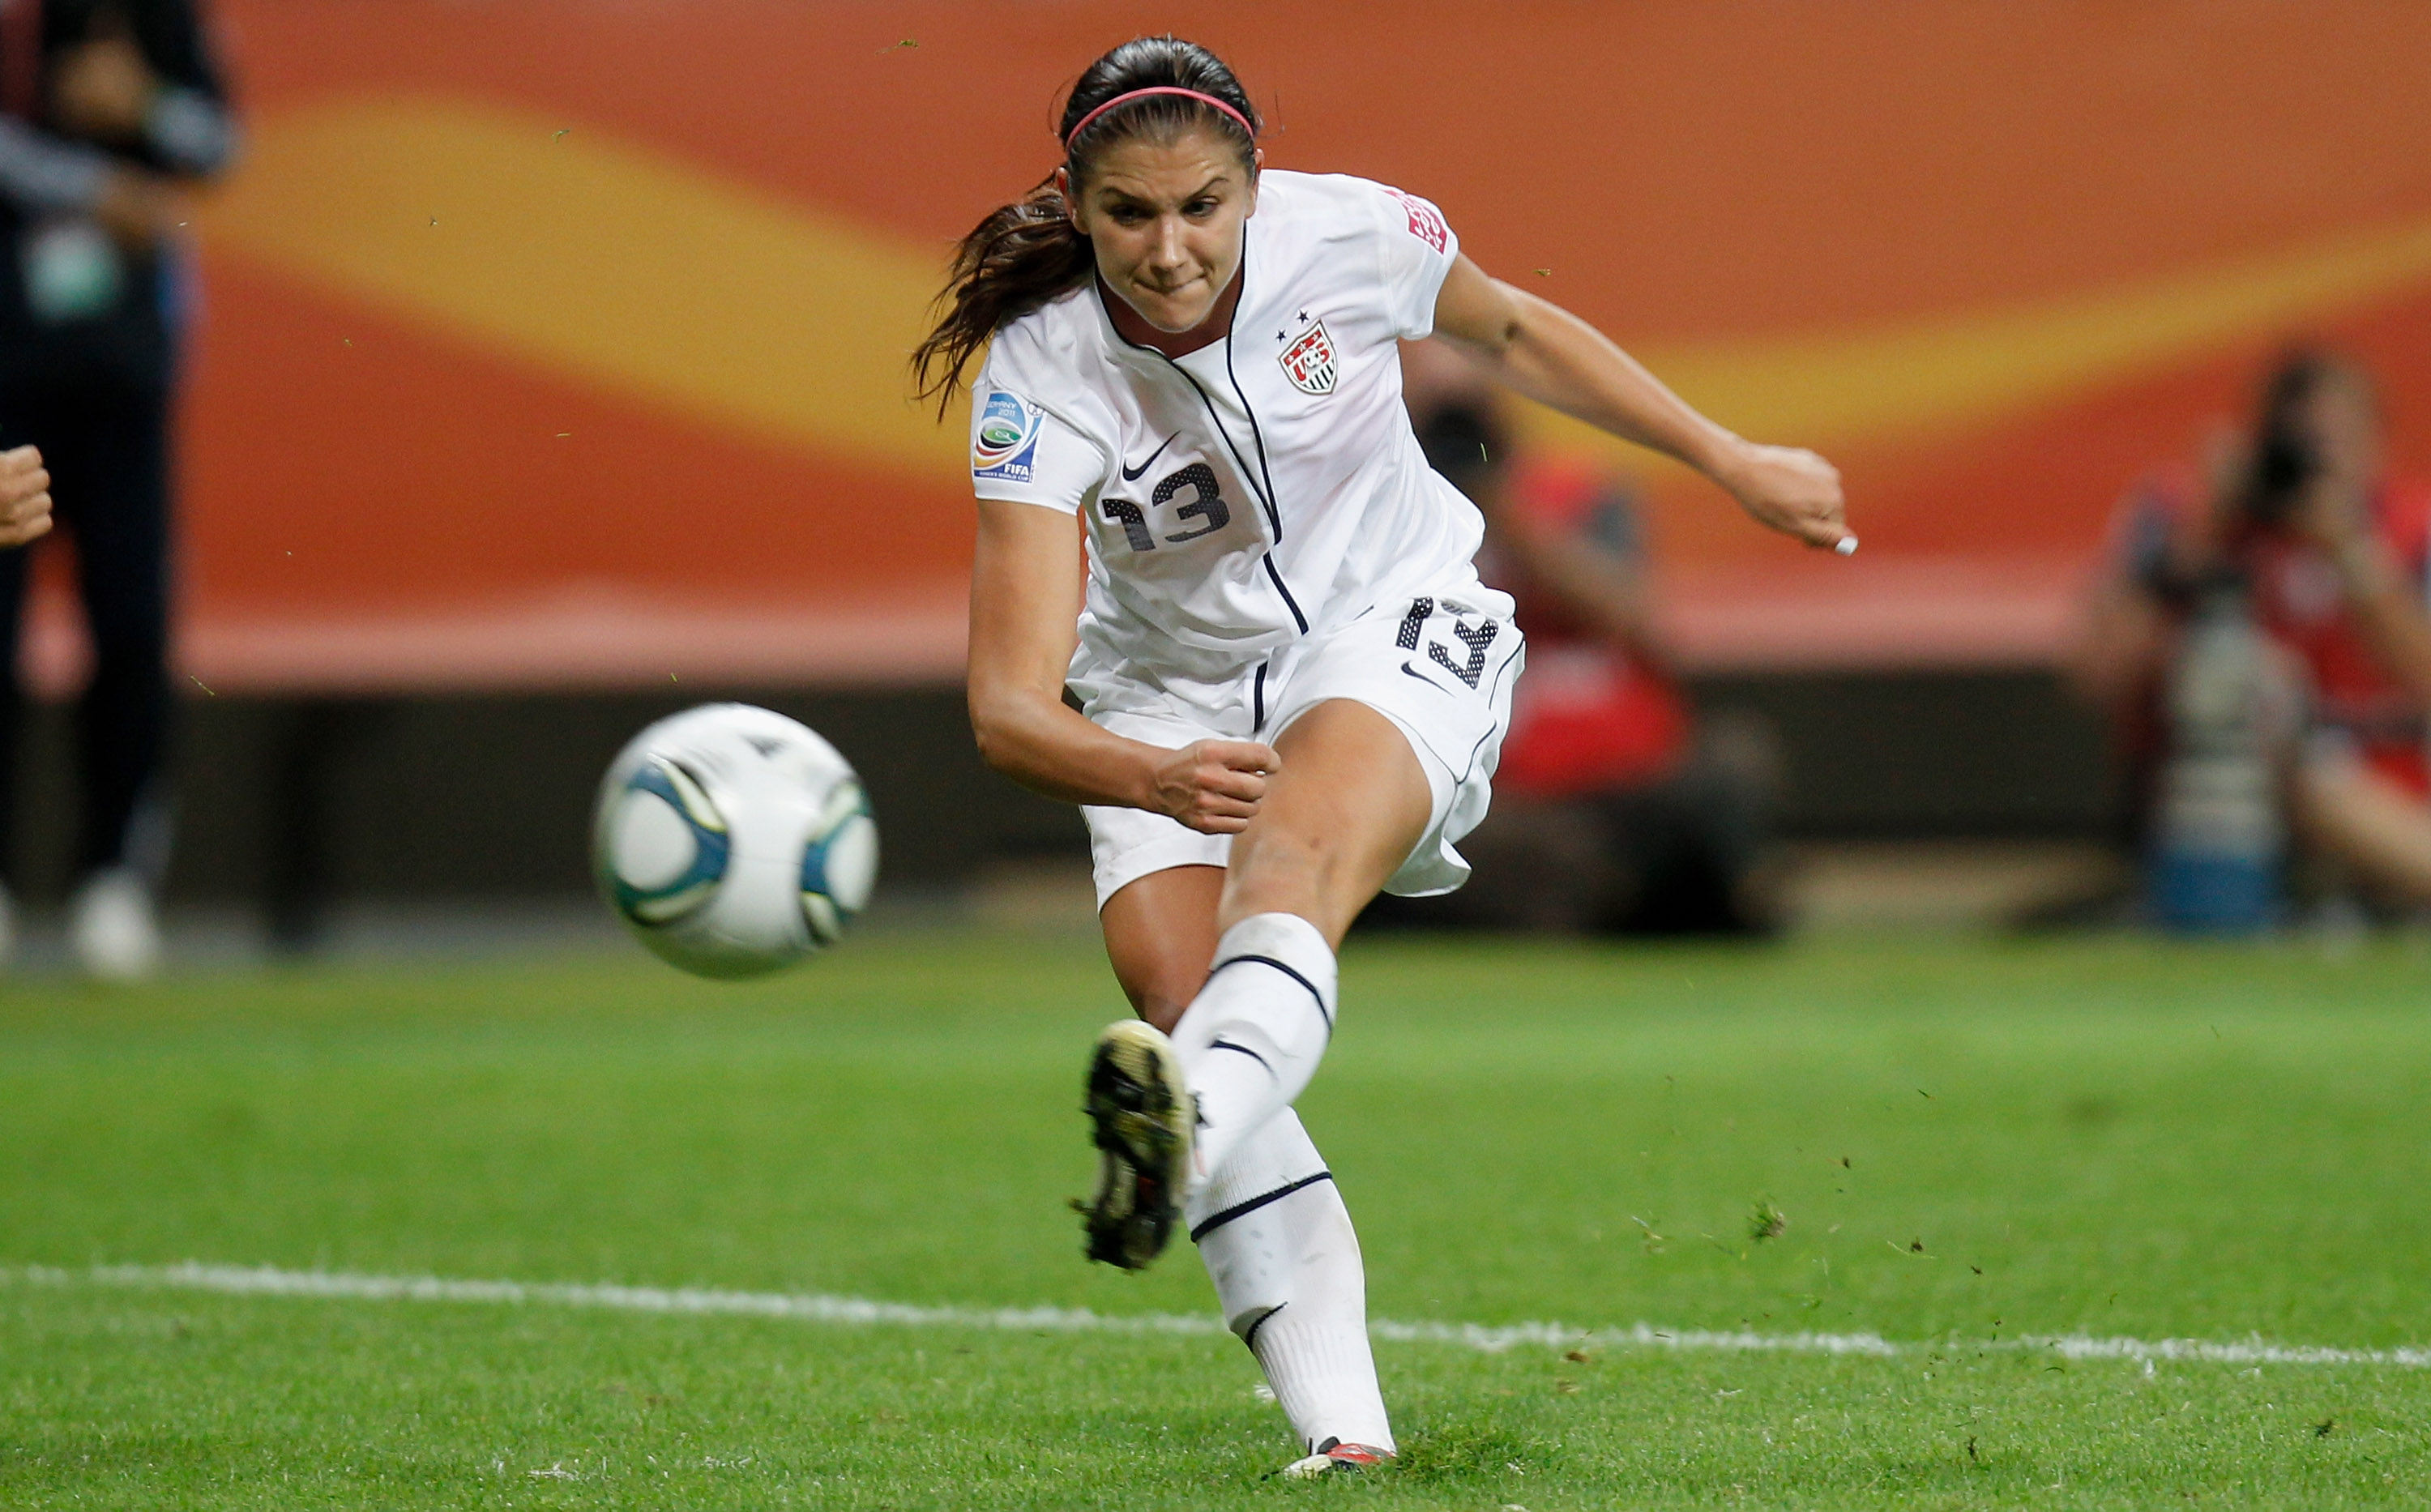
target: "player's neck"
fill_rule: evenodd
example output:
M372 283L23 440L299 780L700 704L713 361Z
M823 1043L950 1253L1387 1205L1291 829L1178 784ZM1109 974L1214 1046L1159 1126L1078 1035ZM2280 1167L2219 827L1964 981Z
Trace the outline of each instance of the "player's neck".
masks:
M1184 332L1165 332L1152 326L1098 277L1096 290L1118 334L1130 343L1154 349L1170 359L1179 359L1229 336L1244 281L1238 267L1204 321Z

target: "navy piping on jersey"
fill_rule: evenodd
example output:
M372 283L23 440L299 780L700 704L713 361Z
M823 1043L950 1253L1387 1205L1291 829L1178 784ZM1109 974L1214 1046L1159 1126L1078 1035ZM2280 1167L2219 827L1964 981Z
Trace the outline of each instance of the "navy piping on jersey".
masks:
M1286 975L1309 992L1326 1026L1330 1037L1334 1023L1333 1015L1328 1008L1320 992L1306 977L1291 966L1272 957L1257 954L1244 954L1219 961L1208 972L1208 981L1233 964L1260 964L1273 968Z
M1201 402L1210 421L1268 518L1275 545L1280 546L1284 536L1269 472L1264 476L1249 467L1216 412L1206 390L1177 360L1155 347L1133 342L1122 334L1107 311L1107 325L1117 340L1133 349L1152 353L1187 382ZM1261 427L1233 373L1232 359L1232 332L1229 326L1223 341L1227 376L1250 422L1262 469L1266 462ZM1300 634L1309 633L1309 623L1272 560L1271 549L1261 557L1267 576L1289 611ZM1244 227L1242 262L1236 274L1240 286L1234 314L1247 297L1248 231ZM1093 276L1092 288L1103 311L1103 293L1099 281Z
M1212 424L1268 517L1277 546L1284 539L1279 510L1270 489L1262 487L1257 474L1251 470L1212 405L1212 399L1196 378L1174 359L1158 353L1186 381L1199 397ZM1274 563L1270 550L1261 556L1267 576L1287 606L1300 633L1307 634L1309 623ZM1249 414L1254 435L1259 437L1262 455L1262 436L1253 411L1249 411L1244 397L1244 410ZM1229 330L1224 339L1229 376L1232 337ZM1246 299L1246 261L1245 258L1243 295Z
M1271 661L1260 664L1255 673L1253 682L1253 734L1261 732L1266 722L1265 686Z
M1252 427L1253 444L1258 454L1260 473L1264 482L1264 496L1271 501L1278 497L1273 482L1263 440L1262 427L1237 378L1232 361L1233 349L1229 328L1224 344L1227 378ZM1279 504L1269 502L1269 509L1275 519L1278 544L1281 540ZM1243 297L1246 298L1247 244L1245 231L1243 266L1241 276L1243 282Z
M1333 1180L1330 1170L1321 1170L1316 1173L1295 1181L1223 1210L1203 1220L1190 1231L1191 1242L1198 1243L1208 1234L1228 1223L1311 1185Z
M1274 563L1270 551L1262 555L1262 563L1270 580L1288 608L1300 633L1305 635L1309 630L1309 624Z

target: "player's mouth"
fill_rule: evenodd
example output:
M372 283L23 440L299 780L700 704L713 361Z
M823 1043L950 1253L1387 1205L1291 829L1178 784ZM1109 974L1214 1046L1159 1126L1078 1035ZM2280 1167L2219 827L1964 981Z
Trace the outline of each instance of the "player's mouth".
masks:
M1206 308L1213 303L1204 295L1211 280L1202 272L1177 285L1165 287L1137 279L1132 280L1139 297L1137 303L1153 305L1176 314L1188 314L1188 319L1181 326L1165 326L1163 321L1151 320L1151 324L1171 331L1187 329L1204 318Z

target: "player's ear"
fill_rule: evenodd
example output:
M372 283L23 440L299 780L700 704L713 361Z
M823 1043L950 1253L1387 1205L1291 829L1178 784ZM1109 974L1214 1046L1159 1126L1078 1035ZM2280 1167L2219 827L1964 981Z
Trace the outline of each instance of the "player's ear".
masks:
M1084 236L1088 234L1081 204L1075 193L1067 166L1059 165L1053 172L1053 186L1065 204L1067 220Z

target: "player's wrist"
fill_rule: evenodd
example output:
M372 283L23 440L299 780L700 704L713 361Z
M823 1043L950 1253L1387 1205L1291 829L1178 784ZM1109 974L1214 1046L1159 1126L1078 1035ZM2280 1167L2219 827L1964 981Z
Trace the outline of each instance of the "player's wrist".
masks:
M1757 449L1755 445L1718 426L1708 424L1694 439L1683 460L1735 496L1744 496L1746 482Z
M1125 738L1129 760L1115 788L1116 799L1121 805L1178 817L1165 779L1165 769L1177 752Z

